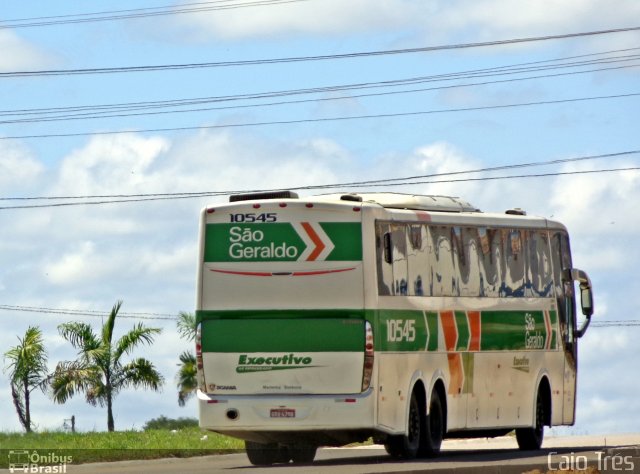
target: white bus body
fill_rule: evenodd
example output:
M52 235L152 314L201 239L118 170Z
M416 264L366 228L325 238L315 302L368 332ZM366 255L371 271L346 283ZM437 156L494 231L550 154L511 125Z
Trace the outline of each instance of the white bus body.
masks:
M319 445L340 445L373 437L397 458L437 454L443 437L498 435L515 429L520 446L526 450L540 447L544 426L574 424L577 366L577 340L586 330L594 305L587 274L572 268L567 231L561 224L515 211L499 214L484 213L455 198L380 193L317 196L301 199L289 191L270 195L234 196L231 203L202 210L197 302L199 403L200 427L244 439L253 464L310 460ZM573 281L579 281L586 324L577 329Z

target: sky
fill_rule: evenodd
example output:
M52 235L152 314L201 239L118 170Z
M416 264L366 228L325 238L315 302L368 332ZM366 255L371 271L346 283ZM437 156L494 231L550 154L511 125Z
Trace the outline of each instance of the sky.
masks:
M637 132L640 115L639 2L596 0L307 0L264 2L245 0L192 3L110 1L58 2L3 2L0 11L0 347L4 353L33 324L43 329L51 370L58 361L75 359L74 349L58 335L58 324L77 319L98 326L116 301L123 300L122 312L135 317L117 319L116 336L140 322L163 329L153 345L135 352L152 360L166 379L162 392L124 391L115 400L115 429L138 429L157 416L197 417L196 401L178 407L175 379L179 354L192 346L176 332L175 314L194 310L199 210L204 206L228 200L224 192L255 189L290 188L424 175L420 184L386 187L340 188L345 191L389 191L460 196L486 212L515 208L563 222L570 231L575 266L588 272L594 285L595 322L580 342L577 420L574 427L554 428L553 434L599 434L637 432L640 425L640 369L638 365L640 233L640 145ZM38 429L59 429L74 414L79 431L106 430L106 409L87 405L81 395L59 406L39 391L33 395L32 416ZM19 431L6 373L0 373L0 431ZM219 196L95 204L115 198L93 197L143 194L224 193ZM508 40L621 29L630 31L513 43ZM120 72L125 67L206 64L211 66ZM432 175L524 164L536 166L428 178ZM26 307L89 312L94 316L25 311ZM130 16L107 21L77 21L97 18L95 13L123 11L102 16ZM174 6L184 13L153 15ZM319 60L271 61L286 58L326 58ZM51 70L59 74L15 74ZM486 179L531 174L547 176ZM70 74L100 68L102 73ZM388 51L396 54L350 54Z

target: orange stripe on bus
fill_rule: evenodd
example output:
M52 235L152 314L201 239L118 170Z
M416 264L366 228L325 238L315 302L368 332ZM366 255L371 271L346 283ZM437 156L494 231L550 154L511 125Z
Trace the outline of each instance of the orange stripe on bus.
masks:
M301 224L304 229L309 236L316 247L308 257L306 261L315 261L316 259L322 252L326 247L324 243L312 227L308 222L302 222Z
M448 393L452 394L461 394L462 392L464 381L463 365L462 360L462 353L450 353L452 354L447 354L450 373L450 380Z
M458 337L457 328L454 313L453 311L441 311L440 314L441 320L445 341L446 351L455 351Z
M545 349L549 350L551 345L551 341L553 333L551 324L549 311L543 311L545 327L546 332L546 336Z

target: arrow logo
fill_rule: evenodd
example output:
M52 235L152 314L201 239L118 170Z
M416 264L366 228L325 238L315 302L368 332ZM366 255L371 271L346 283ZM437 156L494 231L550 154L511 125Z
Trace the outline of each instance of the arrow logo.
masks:
M293 224L296 231L307 246L297 261L321 261L326 259L335 246L331 239L327 235L318 223L301 222Z

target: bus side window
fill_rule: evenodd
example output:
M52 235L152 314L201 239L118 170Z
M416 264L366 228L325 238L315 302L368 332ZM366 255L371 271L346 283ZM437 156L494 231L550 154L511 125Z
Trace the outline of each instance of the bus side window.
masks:
M462 275L461 282L464 282L460 292L464 296L471 296L476 297L482 295L482 286L480 270L480 264L481 244L478 239L478 234L476 228L464 227L462 233L463 248L466 258L466 268L460 267ZM466 271L466 281L464 274Z
M524 296L525 282L525 257L524 252L526 239L524 231L519 229L511 229L506 232L502 231L502 236L506 238L504 244L505 251L506 274L503 281L502 296L511 297L519 297Z
M575 304L573 294L573 282L564 282L562 275L563 269L572 268L571 257L568 240L568 237L563 232L555 232L551 238L551 256L553 268L554 284L555 293L559 315L561 335L566 347L571 348L574 337L574 323Z
M415 296L422 296L429 295L426 285L426 278L425 271L427 268L427 262L429 249L428 242L426 235L426 227L422 224L409 224L407 227L407 244L408 270L408 295Z
M376 259L378 290L378 294L382 296L392 295L393 282L392 251L391 236L388 224L382 224L378 223L376 226Z
M453 296L465 296L464 290L468 281L468 260L463 242L462 229L459 225L451 227L452 256L454 268L454 278Z
M453 248L451 238L451 228L444 226L429 226L429 239L432 249L429 255L429 261L428 270L432 296L453 296L456 284L453 257Z
M552 290L553 278L551 268L551 258L549 253L548 236L548 231L533 231L529 231L528 248L528 252L527 287L526 296L543 297L547 297L552 296Z
M404 224L391 224L390 226L392 253L392 260L394 288L392 290L392 295L407 295L408 291L407 258L407 249L406 230L407 226Z
M574 289L574 283L570 281L568 282L564 282L564 294L565 298L564 305L567 316L568 336L568 341L573 342L574 338L574 332L576 328L576 309ZM573 268L568 235L564 233L560 233L561 256L562 260L562 269Z
M477 231L480 289L480 296L494 297L498 296L500 281L499 274L500 246L499 238L495 238L497 233L499 237L499 231L482 227L478 227Z

